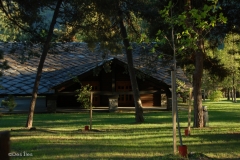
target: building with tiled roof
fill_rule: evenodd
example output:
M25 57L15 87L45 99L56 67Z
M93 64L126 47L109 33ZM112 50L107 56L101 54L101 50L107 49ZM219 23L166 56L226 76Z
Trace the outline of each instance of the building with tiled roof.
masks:
M76 101L76 97L72 94L77 88L78 90L80 86L73 81L73 77L77 77L83 84L91 84L96 91L120 92L127 91L131 91L131 87L129 75L126 73L127 62L124 54L113 55L108 52L103 52L99 49L90 50L86 43L55 43L51 48L44 64L42 76L37 94L48 97L56 97L57 106L80 106ZM23 96L27 96L31 95L33 86L35 80L37 69L41 54L42 46L38 44L8 43L0 43L0 48L4 53L4 60L7 60L10 67L9 69L3 71L3 75L1 78L0 84L3 88L0 88L0 95L4 96L8 95ZM138 78L139 90L146 93L140 96L144 106L161 106L161 95L164 94L168 97L170 97L171 79L170 73L171 69L171 64L164 63L160 60L155 61L159 55L151 53L148 47L142 47L137 45L133 45L133 53L134 65L138 75L145 78ZM132 106L133 102L132 95L118 95L118 102L120 106ZM109 95L96 95L93 104L96 106L104 106L108 105L108 99ZM188 83L189 83L182 70L178 67L177 74L177 78Z

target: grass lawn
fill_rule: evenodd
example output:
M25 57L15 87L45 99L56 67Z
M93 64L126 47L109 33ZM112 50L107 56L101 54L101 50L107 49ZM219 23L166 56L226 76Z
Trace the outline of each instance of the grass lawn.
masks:
M21 114L3 115L0 118L0 130L9 130L11 134L11 153L18 153L24 155L29 154L32 156L22 156L11 157L12 160L19 159L29 159L50 160L57 159L61 160L82 159L168 159L172 158L179 159L176 157L172 157L172 126L171 111L160 111L156 112L144 112L145 124L134 124L134 112L110 113L93 112L93 131L84 131L84 126L89 124L88 113L79 113L35 114L34 119L34 126L38 129L31 131L23 129L28 115ZM181 109L179 112L181 128L181 132L183 137L183 142L188 148L188 153L195 153L194 157L205 155L205 159L240 159L240 103L234 103L225 101L219 102L203 102L208 106L209 122L209 127L201 129L193 128L191 131L191 136L184 136L184 130L187 125L187 110Z

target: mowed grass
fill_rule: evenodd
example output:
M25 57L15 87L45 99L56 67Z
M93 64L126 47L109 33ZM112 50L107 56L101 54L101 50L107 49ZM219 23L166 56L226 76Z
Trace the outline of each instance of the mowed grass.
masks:
M11 157L11 159L42 159L46 160L59 159L63 160L78 159L166 159L170 159L173 152L172 145L172 111L162 111L148 112L144 112L145 124L134 124L134 112L109 113L93 112L93 131L84 131L84 126L89 124L89 117L88 113L76 113L34 114L34 121L35 131L30 131L24 128L28 116L23 114L2 115L0 118L0 130L9 130L11 135L11 153L15 153L22 154L22 156ZM188 153L192 153L203 154L212 159L240 159L240 103L234 103L227 101L221 101L219 102L206 102L203 104L208 106L209 122L209 127L201 129L195 128L191 128L191 136L185 136L184 131L187 126L187 110L180 106L179 114L183 144L188 146ZM32 156L23 156L28 154ZM176 155L175 159L179 159Z

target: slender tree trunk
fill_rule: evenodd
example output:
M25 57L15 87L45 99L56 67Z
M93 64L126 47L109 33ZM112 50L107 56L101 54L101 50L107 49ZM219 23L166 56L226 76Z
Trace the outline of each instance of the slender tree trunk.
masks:
M136 123L140 123L144 122L143 111L142 105L140 97L139 90L138 86L135 72L133 62L132 50L128 37L126 29L123 22L123 17L122 19L123 14L122 11L119 11L119 22L121 35L123 39L124 46L125 46L127 61L128 65L128 69L131 82L133 93L135 108L135 119Z
M232 83L233 81L233 102L237 102L236 99L236 94L235 81L235 77L233 72Z
M49 44L50 44L53 33L53 30L56 22L57 16L58 18L59 9L61 5L63 0L58 0L54 13L53 18L52 16L52 21L50 25L46 41L45 42L43 48L43 50L38 67L36 76L33 89L31 102L30 104L28 116L27 120L26 125L27 128L31 128L33 123L33 119L35 107L37 96L38 88L40 81L42 73L43 66L49 49Z
M228 87L227 92L227 100L230 101L230 89Z
M203 67L203 55L204 57L203 48L203 40L199 40L198 49L196 53L195 54L195 71L193 77L194 75L194 89L193 93L194 97L194 127L198 127L199 128L203 127L203 118L202 101L201 87L202 83Z

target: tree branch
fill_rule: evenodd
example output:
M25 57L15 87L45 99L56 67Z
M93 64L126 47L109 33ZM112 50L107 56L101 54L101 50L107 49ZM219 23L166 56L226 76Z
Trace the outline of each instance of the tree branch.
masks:
M17 21L12 18L12 17L5 8L2 0L0 0L0 8L3 12L10 22L11 22L23 31L27 33L30 33L36 36L36 37L38 36L40 36L31 30L27 29L22 25L17 22Z

